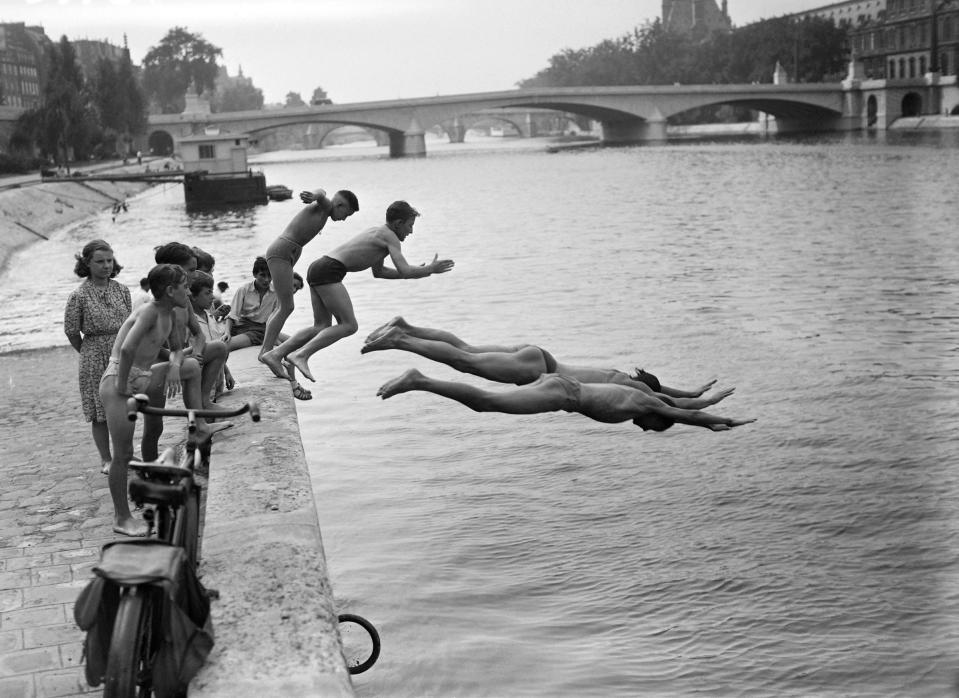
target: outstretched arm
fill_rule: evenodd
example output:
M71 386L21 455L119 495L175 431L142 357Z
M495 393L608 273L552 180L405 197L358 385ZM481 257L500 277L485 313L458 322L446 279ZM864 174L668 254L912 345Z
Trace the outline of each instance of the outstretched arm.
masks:
M669 397L665 392L656 394L661 397L664 397L677 407L690 410L698 410L718 403L735 392L735 387L715 391L711 395L704 397L691 397L687 398L681 397Z
M454 266L453 260L438 260L438 253L430 263L417 266L410 265L402 254L400 240L390 232L385 238L385 242L390 258L394 265L395 269L391 269L380 264L372 266L372 273L377 278L400 279L423 278L435 274L449 272Z
M683 409L678 407L671 407L663 403L649 406L652 411L675 422L707 428L714 431L721 431L744 425L756 421L755 419L734 419L722 417L698 410Z
M684 390L670 387L664 385L660 385L660 392L671 397L678 398L699 398L717 382L715 378L708 382L697 389L691 390Z

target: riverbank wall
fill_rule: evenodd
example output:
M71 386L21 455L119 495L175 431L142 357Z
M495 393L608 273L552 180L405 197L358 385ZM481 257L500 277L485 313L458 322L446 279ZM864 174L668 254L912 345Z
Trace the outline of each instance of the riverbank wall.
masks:
M40 182L36 176L0 178L0 274L13 253L35 242L48 238L59 229L79 223L92 216L148 189L152 185L144 182L130 182L84 181L82 177L66 177ZM112 173L135 173L143 171L144 165L113 165L97 170L97 174Z
M217 644L190 688L190 698L282 696L315 696L319 698L352 698L354 692L342 650L337 617L320 530L318 513L289 382L279 380L257 360L258 348L249 348L230 353L229 366L238 386L219 401L227 409L255 399L261 410L261 422L253 423L245 416L233 419L234 426L214 437L206 502L201 569L203 584L220 592L211 609Z

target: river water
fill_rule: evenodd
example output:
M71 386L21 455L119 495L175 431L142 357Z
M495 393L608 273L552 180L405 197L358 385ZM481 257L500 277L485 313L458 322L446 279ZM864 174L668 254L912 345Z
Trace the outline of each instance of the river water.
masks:
M362 209L345 223L332 223L307 249L298 269L354 233L379 222L389 201L405 197L423 213L404 248L411 262L428 261L436 251L457 261L453 272L423 280L390 282L357 273L348 279L361 331L313 358L315 400L298 404L332 580L340 608L371 618L383 637L383 656L370 673L355 677L358 696L955 696L959 670L959 445L955 433L959 410L959 250L954 213L959 194L959 138L946 134L703 143L547 153L534 141L448 147L432 142L425 160L390 160L371 147L268 154L258 158L270 182L301 188L352 188ZM364 336L397 313L416 324L445 328L475 342L539 343L569 363L654 370L668 386L693 387L714 377L737 392L711 411L759 421L722 434L680 425L660 435L562 413L525 416L478 414L434 395L411 393L380 401L377 386L411 366L435 376L481 385L485 382L402 352L359 353ZM0 351L62 344L62 306L73 286L72 255L92 236L111 240L131 287L150 266L153 246L175 238L200 246L217 256L216 276L234 287L248 279L250 266L301 205L294 200L225 215L187 215L177 186L140 195L114 223L108 213L15 255L0 284ZM299 295L290 328L309 322L309 300Z

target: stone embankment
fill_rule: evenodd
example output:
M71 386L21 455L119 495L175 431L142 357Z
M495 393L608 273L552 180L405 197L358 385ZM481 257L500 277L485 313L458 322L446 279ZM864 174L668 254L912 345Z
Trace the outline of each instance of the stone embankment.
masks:
M0 177L0 272L12 253L39 240L46 239L57 230L80 222L149 188L151 184L143 182L84 181L83 177L66 177L40 182L39 175ZM124 165L117 163L83 171L101 175L107 172L129 174L143 172L145 165Z

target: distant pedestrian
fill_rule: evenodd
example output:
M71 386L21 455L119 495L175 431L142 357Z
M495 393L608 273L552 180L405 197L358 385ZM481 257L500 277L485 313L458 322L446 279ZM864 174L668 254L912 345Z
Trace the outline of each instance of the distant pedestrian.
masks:
M64 317L64 331L70 343L79 354L79 384L82 407L86 421L92 422L92 436L100 456L102 472L107 472L112 458L106 414L99 393L99 381L107 366L117 333L133 309L129 288L113 279L123 269L116 260L112 249L107 242L97 239L88 243L76 257L75 274L85 280L68 297Z

